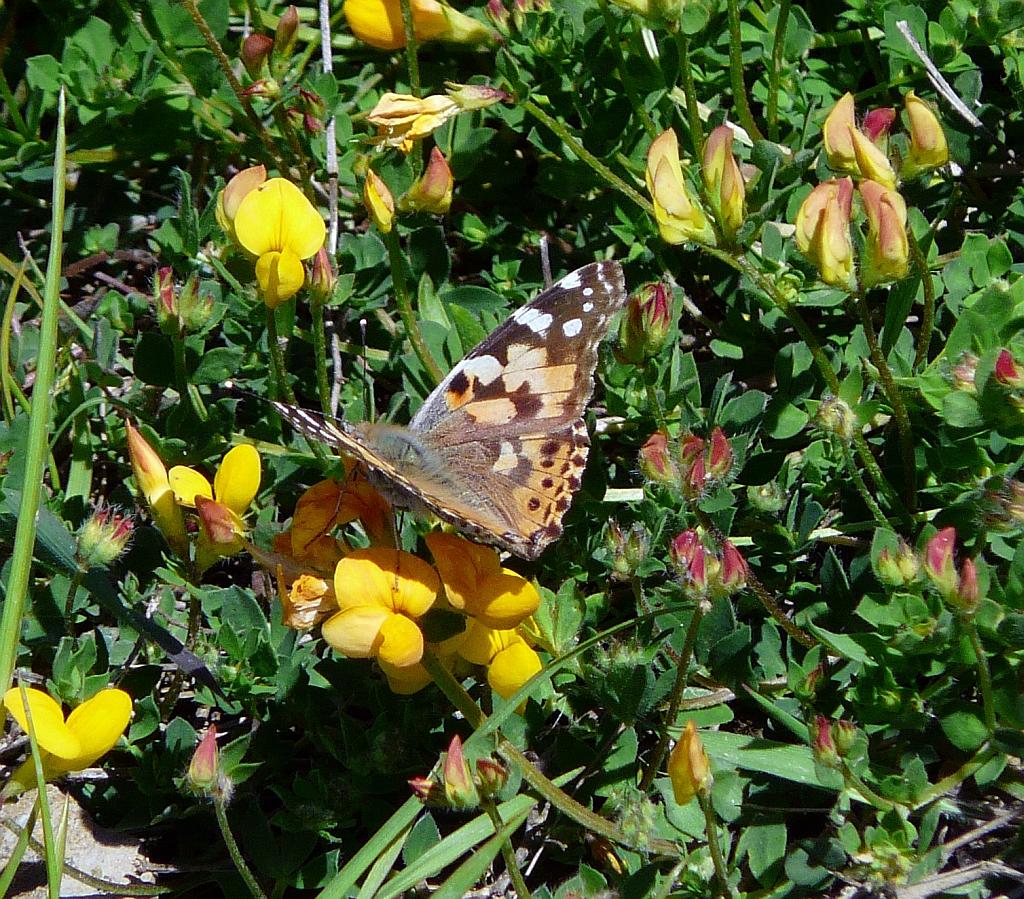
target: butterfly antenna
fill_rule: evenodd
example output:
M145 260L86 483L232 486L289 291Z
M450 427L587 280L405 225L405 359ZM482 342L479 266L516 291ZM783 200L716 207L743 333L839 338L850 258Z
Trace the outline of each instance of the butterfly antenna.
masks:
M361 367L363 379L364 399L364 406L366 410L368 422L376 422L376 413L373 392L368 363L367 330L367 321L364 317L359 322L362 352L361 357Z
M552 277L549 253L549 240L547 234L541 234L539 245L543 280L545 289L550 288L552 284Z

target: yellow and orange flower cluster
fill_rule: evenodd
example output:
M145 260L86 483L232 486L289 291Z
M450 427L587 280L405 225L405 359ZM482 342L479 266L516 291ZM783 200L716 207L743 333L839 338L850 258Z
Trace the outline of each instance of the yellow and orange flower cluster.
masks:
M243 518L259 489L261 464L258 452L250 445L238 445L227 452L216 474L213 485L198 471L184 466L175 466L168 471L159 455L132 424L126 421L126 437L137 488L148 506L155 523L176 555L186 561L191 560L200 574L220 559L237 553L244 547L246 528ZM199 525L198 534L193 547L186 530L183 509L195 510Z
M846 176L829 180L815 187L800 206L796 220L796 239L799 250L815 265L824 283L846 290L892 282L907 276L909 264L906 203L897 190L898 182L942 167L949 161L948 145L941 125L930 107L911 91L903 98L908 126L905 152L890 159L890 130L897 117L894 108L872 110L858 128L853 95L848 93L839 99L825 120L822 131L825 155L831 169ZM854 179L867 227L861 255L856 260L851 229L854 213Z
M254 552L261 562L279 573L284 624L303 630L321 622L323 637L333 648L351 658L375 658L396 693L414 693L432 680L421 662L427 647L422 620L433 611L444 610L466 618L465 630L430 647L434 655L448 668L464 663L485 667L490 686L501 696L508 698L543 666L521 626L539 607L540 597L534 585L518 574L501 566L497 551L439 531L425 537L435 565L407 552L392 548L391 511L385 500L355 471L342 483L328 479L311 487L298 502L290 528L275 541L275 553ZM374 546L352 551L332 534L333 529L358 519Z

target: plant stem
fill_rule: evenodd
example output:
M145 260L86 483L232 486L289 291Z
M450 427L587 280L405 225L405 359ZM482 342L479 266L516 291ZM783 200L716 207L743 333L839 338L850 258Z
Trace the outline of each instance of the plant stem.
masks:
M200 421L207 421L209 415L196 388L188 380L184 337L179 336L172 337L175 382L178 393L182 402L189 402L195 414Z
M936 303L935 292L926 258L912 230L907 228L908 241L912 259L921 279L924 298L920 327L917 340L914 364L915 371L927 358L934 326Z
M41 503L48 442L47 433L50 418L58 339L58 318L64 219L66 172L65 95L62 87L59 94L53 170L50 244L38 337L36 373L25 453L23 484L7 586L0 624L0 695L10 687L18 651L31 573L37 526L37 516Z
M639 785L640 791L645 793L650 787L659 770L667 752L670 738L669 727L674 726L688 681L689 667L697 634L704 612L702 604L699 600L694 608L685 638L682 650L676 663L677 671L675 682L670 696L668 709L661 723L661 731L658 742L649 760Z
M419 97L421 89L417 47L413 15L411 5L411 0L400 0L401 9L406 42L405 47L410 87L410 93L415 97Z
M854 300L859 312L872 360L879 374L879 378L893 411L899 438L904 479L904 497L908 510L912 515L916 506L916 469L913 437L908 412L902 396L879 344L865 296L861 290L854 295Z
M268 349L270 354L275 383L277 387L277 395L292 404L296 404L296 398L287 377L283 351L280 342L276 318L276 310L266 306L266 322Z
M839 446L847 470L859 494L875 520L882 528L889 528L889 522L869 490L854 460L849 444L843 439L836 437L835 441Z
M938 781L913 800L912 808L916 810L957 787L1000 753L987 742L969 759L954 772Z
M742 53L739 0L727 0L729 31L729 65L731 83L740 123L752 141L764 140L763 136L754 120L750 107L744 80Z
M608 39L608 43L612 50L615 61L616 71L634 111L651 139L657 136L658 131L651 117L642 102L625 60L620 42L620 32L617 21L609 9L607 0L597 0L604 21Z
M766 114L769 136L772 141L778 141L779 134L778 123L778 97L780 85L781 67L784 50L788 19L791 6L791 0L780 0L777 10L777 21L772 50L771 63L769 73L769 83Z
M728 883L726 866L717 834L717 822L709 795L704 792L698 792L697 797L705 818L707 842L714 866L717 879L719 883L719 889L716 895L730 898L732 893Z
M653 204L589 152L582 145L568 130L562 123L550 116L530 99L524 99L518 102L522 108L552 131L566 144L570 151L593 170L611 187L621 192L649 214L654 215Z
M227 818L225 802L219 798L214 798L214 805L217 821L231 859L254 899L267 899L266 895L242 856L240 849L233 835Z
M880 811L888 811L902 804L882 797L865 783L843 760L840 769L847 788L855 790L869 803Z
M435 387L443 379L444 373L430 352L423 338L412 308L411 298L405 278L404 261L396 229L392 228L389 232L383 235L388 252L396 303L408 338L417 357Z
M996 725L996 717L991 676L986 654L975 622L972 617L963 616L960 620L977 660L978 689L982 699L984 720L987 728L990 733L994 732Z
M327 355L324 320L324 303L314 300L311 304L312 332L314 356L314 364L319 398L322 411L327 415L331 415L330 384L327 372Z
M675 34L679 57L680 73L682 80L683 91L686 101L687 118L693 150L696 158L700 159L703 155L704 137L703 126L701 121L689 50L689 42L682 30L677 30Z
M501 852L516 895L522 899L532 899L532 895L527 886L510 839L506 838L501 842ZM491 821L496 834L501 832L504 825L497 807L492 798L481 796L481 805Z

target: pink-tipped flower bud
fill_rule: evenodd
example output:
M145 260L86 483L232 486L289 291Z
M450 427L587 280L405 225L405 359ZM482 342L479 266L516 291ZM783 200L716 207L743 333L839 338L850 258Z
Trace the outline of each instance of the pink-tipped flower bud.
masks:
M240 52L240 57L247 72L253 80L259 80L264 74L264 68L274 46L274 40L266 34L252 33L243 40Z
M906 179L945 165L949 160L948 144L941 124L930 106L911 91L905 97L905 109L908 118L910 143L909 152L901 167L901 175Z
M486 796L493 797L499 794L507 782L509 777L508 769L496 761L490 758L484 758L477 761L477 778L480 792Z
M107 567L123 554L130 543L134 528L134 519L109 508L98 508L94 513L82 526L78 534L77 558L84 571L95 567Z
M677 485L679 481L679 470L675 461L670 457L668 439L668 435L663 431L657 431L651 435L640 450L640 468L645 477L654 482L669 485Z
M887 149L887 140L896 116L895 108L890 107L884 107L871 110L866 116L862 124L862 130L866 137L878 146L884 153Z
M861 280L865 288L906 278L909 267L909 245L907 233L907 210L905 202L897 191L882 186L874 181L866 180L858 185L868 223L864 257L861 266Z
M955 593L950 599L950 603L963 615L971 615L978 610L981 599L976 564L973 559L967 558L961 564Z
M324 304L329 301L333 296L337 282L337 277L326 246L322 246L314 257L308 287L311 302Z
M719 575L719 591L725 595L730 595L743 589L746 585L749 572L748 565L744 557L733 543L727 540L722 544L722 557Z
M697 532L691 528L677 535L670 544L669 553L670 562L678 574L685 590L696 596L702 596L706 593L708 584L707 573L707 553Z
M708 199L721 233L731 241L745 219L745 184L737 161L732 151L733 132L727 125L716 127L707 138L703 158L702 175Z
M855 129L855 105L853 95L847 91L836 103L826 118L821 131L827 160L830 167L835 171L857 173L858 169L853 146L852 133Z
M513 99L512 95L505 91L488 85L468 84L462 84L454 82L445 82L446 93L462 111L483 109L501 103L510 103Z
M977 393L976 380L976 375L979 358L969 351L964 351L957 362L950 370L950 380L954 389L965 392L972 393Z
M707 466L707 476L714 480L722 480L730 474L734 463L734 456L732 448L721 427L715 426L709 438L710 447Z
M669 290L665 282L654 282L642 286L631 295L626 308L626 314L621 321L617 354L621 361L639 365L656 356L665 346L672 327L672 305Z
M959 580L954 561L954 551L956 543L956 530L951 526L942 529L930 538L926 545L923 565L926 575L944 598L952 597L956 592Z
M190 786L196 793L207 796L211 795L218 782L220 774L219 751L216 740L217 734L216 726L211 724L197 746L190 763L187 775L187 779Z
M815 762L831 769L836 769L840 767L840 758L833 739L831 722L824 716L819 715L815 717L815 722L811 729L812 741L812 751Z
M848 177L824 182L815 187L802 203L797 213L795 236L798 249L816 266L822 280L827 284L849 290L855 287L853 246L850 231L850 223L852 212L853 181Z
M422 175L399 201L400 211L422 212L442 215L448 213L452 202L454 182L453 176L447 161L436 145L431 151L428 163Z
M1011 352L1007 349L1002 349L997 356L994 368L994 377L997 383L1007 388L1018 389L1024 387L1024 373Z
M443 767L445 794L450 808L458 810L466 810L479 807L479 796L464 755L460 737L456 734L450 742Z

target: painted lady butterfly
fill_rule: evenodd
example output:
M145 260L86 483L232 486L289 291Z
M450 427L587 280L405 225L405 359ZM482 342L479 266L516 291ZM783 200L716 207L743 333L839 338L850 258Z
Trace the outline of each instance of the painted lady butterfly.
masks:
M272 403L281 416L306 437L335 447L363 464L372 483L396 506L431 512L464 532L531 560L562 534L561 521L581 480L591 442L582 416L592 394L599 347L613 315L627 300L622 269L615 260L589 264L563 277L517 311L458 363L424 402L407 427L385 424L351 424L278 402Z

